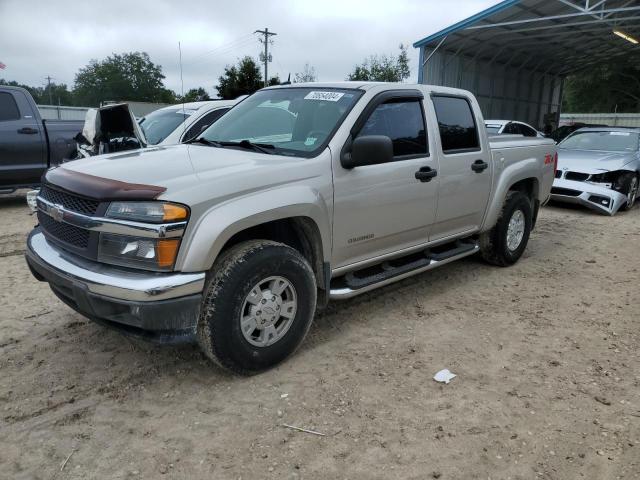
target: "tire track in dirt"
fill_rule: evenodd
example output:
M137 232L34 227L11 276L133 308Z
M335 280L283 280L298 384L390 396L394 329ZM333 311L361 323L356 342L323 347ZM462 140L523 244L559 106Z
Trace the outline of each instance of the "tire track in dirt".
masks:
M26 235L22 234L8 234L0 235L0 258L5 257L24 254L25 251Z

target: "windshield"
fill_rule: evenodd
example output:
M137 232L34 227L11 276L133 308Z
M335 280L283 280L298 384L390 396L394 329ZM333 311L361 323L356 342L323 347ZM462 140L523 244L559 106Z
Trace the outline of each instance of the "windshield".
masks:
M248 141L252 143L274 146L273 153L301 156L312 156L322 147L342 121L363 92L349 89L305 88L291 88L265 90L257 92L236 106L198 137L211 142L235 142Z
M639 134L632 132L610 131L588 131L584 132L577 132L567 138L558 145L563 149L592 150L614 152L630 152L638 150Z
M183 123L185 119L194 113L194 110L178 108L180 109L157 110L146 116L141 120L140 125L147 140L148 144L155 145L161 142L174 131L177 127Z
M494 134L498 134L500 130L501 126L497 125L487 125L486 128L487 132L489 135Z

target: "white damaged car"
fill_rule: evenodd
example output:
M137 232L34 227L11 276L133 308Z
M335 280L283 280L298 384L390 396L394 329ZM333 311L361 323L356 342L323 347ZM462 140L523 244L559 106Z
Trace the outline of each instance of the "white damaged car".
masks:
M554 200L564 202L580 204L605 214L613 215L620 210L630 210L634 205L637 198L640 184L640 128L631 129L625 128L598 127L580 129L569 136L558 145L558 168L551 193Z

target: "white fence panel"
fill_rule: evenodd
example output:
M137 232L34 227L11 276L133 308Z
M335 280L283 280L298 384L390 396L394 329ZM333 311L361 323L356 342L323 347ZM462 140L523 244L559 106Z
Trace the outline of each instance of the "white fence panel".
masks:
M626 127L640 127L640 113L626 114L617 114L613 113L607 114L590 114L573 113L569 114L561 114L560 119L560 125L572 124L577 122L581 123L613 126Z
M83 107L57 106L51 105L38 105L41 117L46 120L84 120L88 107Z

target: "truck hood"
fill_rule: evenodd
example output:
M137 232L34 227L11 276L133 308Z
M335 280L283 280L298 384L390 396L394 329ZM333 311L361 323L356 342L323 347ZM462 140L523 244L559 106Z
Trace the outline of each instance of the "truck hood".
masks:
M558 151L558 169L591 174L601 173L604 171L612 171L619 170L629 163L635 160L635 153L594 151L590 150L572 150L559 148Z
M305 160L297 157L264 154L247 150L182 144L182 145L152 147L128 152L96 156L66 163L60 168L78 173L126 183L159 187L165 191L158 198L190 204L198 198L197 191L202 191L203 198L209 197L236 196L246 191L266 189L274 185L297 181L309 176L309 172L290 166Z

